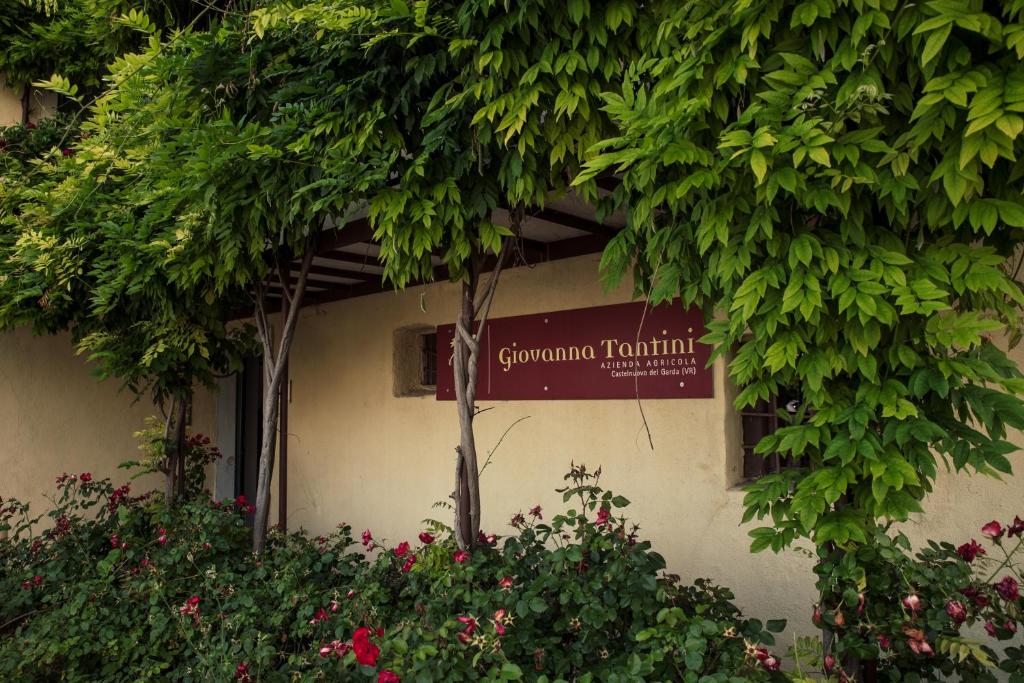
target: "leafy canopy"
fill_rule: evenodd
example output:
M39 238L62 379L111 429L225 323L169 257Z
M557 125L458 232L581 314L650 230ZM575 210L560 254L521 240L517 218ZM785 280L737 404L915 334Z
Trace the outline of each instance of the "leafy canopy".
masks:
M789 388L803 397L797 420L760 442L758 453L791 456L802 466L757 480L748 487L745 521L757 517L770 523L752 532L754 549L780 549L800 537L841 545L868 542L877 518L900 521L917 510L936 479L939 464L998 476L1011 470L1006 429L1024 427L1021 375L993 339L1017 339L1024 296L1017 280L1024 215L1021 180L1024 175L1024 2L853 0L693 0L667 8L648 57L627 66L625 87L607 95L605 108L621 126L622 134L606 141L577 183L607 169L622 172L619 200L629 203L630 227L608 248L602 265L613 282L635 262L638 286L660 301L676 295L704 306L714 317L706 342L716 345L715 356L736 352L728 364L731 377L741 388L736 406L751 406Z

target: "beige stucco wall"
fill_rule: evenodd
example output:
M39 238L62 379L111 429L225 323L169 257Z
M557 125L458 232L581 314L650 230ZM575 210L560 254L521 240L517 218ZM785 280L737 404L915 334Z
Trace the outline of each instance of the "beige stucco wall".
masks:
M45 511L48 497L54 493L54 478L64 472L78 474L87 470L97 478L110 477L117 486L128 481L130 473L117 467L120 463L138 458L137 442L132 435L143 426L144 418L158 412L147 400L138 400L129 392L120 390L116 380L100 382L93 377L89 366L75 351L67 335L37 337L27 329L0 335L0 424L3 434L0 444L0 497L13 497L29 502L37 513ZM196 396L192 420L197 431L212 431L213 403L210 394L199 391ZM132 484L133 492L138 493L163 485L158 477L148 477Z
M10 125L21 121L23 108L20 93L14 91L7 87L5 77L0 73L0 126ZM35 121L51 114L56 108L57 96L53 93L40 91L33 88L29 98L29 110L30 120Z
M508 434L482 478L483 526L489 532L508 533L511 514L539 503L550 512L560 509L560 496L554 492L572 461L603 467L602 483L632 500L629 512L667 560L670 570L688 578L708 576L735 589L739 604L752 615L788 618L805 630L813 592L809 559L799 553L749 555L747 531L739 527L743 494L737 486L741 459L738 422L720 361L714 368L715 398L703 400L647 400L642 404L655 446L649 448L640 411L635 400L482 402L489 410L477 418L477 446L488 451L513 421L529 416ZM452 323L458 290L451 284L439 284L330 304L303 312L291 358L292 398L290 409L289 525L323 533L342 520L394 542L414 538L424 517L450 522L450 512L432 507L436 501L447 501L453 485L453 447L459 437L454 404L427 397L393 397L392 335L398 327ZM627 289L605 294L597 278L597 255L511 270L503 276L492 315L507 316L628 301ZM930 514L908 526L915 536L967 537L991 517L1010 518L1024 497L1024 478L1005 483L979 478L943 478L928 505Z

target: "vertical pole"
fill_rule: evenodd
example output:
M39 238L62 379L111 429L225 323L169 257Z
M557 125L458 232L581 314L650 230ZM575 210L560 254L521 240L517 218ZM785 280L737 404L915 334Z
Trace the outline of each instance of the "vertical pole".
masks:
M279 502L278 523L282 531L287 531L287 479L288 451L287 447L288 433L288 419L289 387L290 383L288 357L284 359L280 386L279 413L279 444L278 448L279 458ZM282 331L289 314L289 307L287 298L282 295L281 306L281 325ZM288 288L290 277L290 265L286 263L281 266L282 285ZM279 352L286 353L285 348Z

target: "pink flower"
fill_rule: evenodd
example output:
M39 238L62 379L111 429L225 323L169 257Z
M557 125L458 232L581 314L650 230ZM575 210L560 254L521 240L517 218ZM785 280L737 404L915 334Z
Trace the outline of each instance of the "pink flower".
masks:
M489 535L485 534L482 530L478 534L478 541L479 543L492 546L496 544L497 537L493 534Z
M402 573L407 573L411 570L415 563L417 559L416 554L410 554L404 563L401 569Z
M542 510L540 505L537 505L529 510L529 514L534 517L538 519L543 519L541 511Z
M505 609L498 609L493 616L493 621L495 630L499 636L504 636L506 633L505 624L507 613Z
M986 554L985 549L975 540L971 538L971 541L962 545L957 548L957 553L965 562L970 563L974 561L978 555L982 555Z
M597 516L595 520L595 525L599 526L603 526L609 522L610 514L610 510L606 508L602 507L598 512Z
M921 600L916 594L912 594L902 599L902 605L907 609L916 614L921 608Z
M87 472L80 474L79 478L81 481L86 483L91 482L92 478L92 477L91 473Z
M929 643L925 640L918 640L912 639L908 641L908 645L912 651L917 654L930 655L934 652Z
M369 529L366 529L362 534L362 545L369 547L373 541L372 535Z
M774 656L770 655L761 661L763 668L768 671L779 671L781 663L779 659Z
M1012 602L1018 600L1020 596L1019 587L1017 582L1012 576L1007 576L993 585L998 594L1005 600Z
M331 613L335 613L338 611L339 607L339 603L335 600L331 600L330 605L329 605Z
M833 655L829 654L824 657L823 666L824 673L827 675L831 674L835 666L836 661Z
M428 532L421 532L419 535L419 539L423 544L428 545L432 544L436 538Z
M251 680L250 676L248 672L248 666L245 662L237 664L239 665L236 668L235 675L235 679L242 682L247 683Z
M506 576L499 580L499 585L503 590L510 591L513 585L513 581L511 577Z
M468 551L460 549L455 552L453 556L453 559L455 562L460 564L465 562L470 559L471 555Z
M1017 624L1012 620L1007 620L1003 627L1011 633L1017 633Z
M952 600L946 603L945 610L948 616L953 620L954 624L958 626L967 620L967 612L965 607L960 601Z
M981 533L988 538L994 540L1000 539L1004 532L1004 529L998 521L994 520L982 526Z
M319 653L321 657L326 657L333 653L338 658L344 657L345 654L353 648L348 644L336 639L331 642L320 649Z
M330 616L326 609L321 607L317 609L312 619L310 619L308 623L311 625L315 625L328 620Z
M347 592L346 596L349 600L350 599L354 598L356 594L354 590L351 589Z
M400 683L400 679L399 676L389 669L386 669L379 672L378 677L378 683Z
M403 541L394 549L394 553L397 557L401 558L409 552L410 546L409 542Z
M878 637L878 643L881 648L886 650L890 648L891 642L889 636L881 633Z
M995 625L990 621L985 624L984 628L990 637L996 637L997 633Z

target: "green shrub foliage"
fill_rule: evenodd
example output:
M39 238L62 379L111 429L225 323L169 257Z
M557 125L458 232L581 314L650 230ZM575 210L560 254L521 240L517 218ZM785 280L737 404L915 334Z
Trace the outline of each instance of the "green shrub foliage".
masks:
M1019 283L1024 132L1024 2L855 0L690 0L668 10L650 57L629 65L623 91L607 95L606 108L622 126L621 136L607 141L581 178L611 169L623 173L619 198L629 203L630 226L606 251L604 265L613 281L635 262L639 287L658 301L674 296L703 305L714 319L705 341L715 345L717 357L734 351L728 370L741 389L736 405L748 406L788 389L803 397L795 421L759 443L758 453L790 456L803 467L765 477L748 487L746 519L767 519L768 525L753 531L753 549L781 549L801 537L841 546L869 543L877 518L901 520L920 509L941 465L998 476L1011 471L1006 429L1024 427L1020 374L1002 350L1006 338L1017 341L1023 297Z
M46 531L36 534L23 504L3 500L0 530L9 534L0 541L0 679L28 681L248 680L257 681L374 680L381 681L574 680L633 681L637 680L736 681L779 680L778 659L767 650L783 623L745 620L730 602L732 594L703 580L687 586L664 574L664 562L621 513L629 501L599 487L596 475L579 466L568 475L564 495L570 509L550 517L538 507L514 517L508 537L485 536L472 552L459 551L445 526L430 521L418 541L387 544L364 530L359 543L345 524L328 536L272 533L267 550L257 559L249 550L249 503L243 498L218 504L201 495L169 512L153 497L132 498L127 487L117 489L86 474L61 477Z

